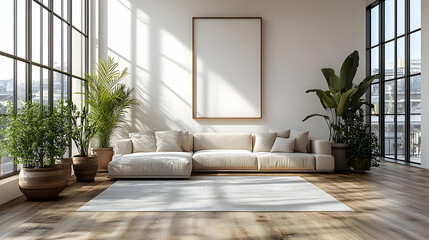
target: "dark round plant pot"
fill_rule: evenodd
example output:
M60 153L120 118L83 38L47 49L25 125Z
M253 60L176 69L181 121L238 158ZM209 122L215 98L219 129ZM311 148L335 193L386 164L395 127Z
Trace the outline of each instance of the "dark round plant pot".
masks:
M27 200L34 201L48 200L57 198L60 193L66 188L67 184L66 179L65 181L63 170L61 165L56 165L52 167L42 168L22 168L19 175L19 187L21 191L27 198Z
M346 156L346 150L347 144L343 143L331 143L332 156L333 155L334 156L335 164L335 171L349 171L352 169L348 166L348 162Z
M98 157L98 171L107 171L109 162L112 161L113 153L113 148L111 147L107 148L92 148L92 154Z
M75 173L76 179L76 181L81 182L90 182L94 181L95 176L97 172L98 164L98 158L97 156L93 156L85 157L74 156L73 159L73 168Z

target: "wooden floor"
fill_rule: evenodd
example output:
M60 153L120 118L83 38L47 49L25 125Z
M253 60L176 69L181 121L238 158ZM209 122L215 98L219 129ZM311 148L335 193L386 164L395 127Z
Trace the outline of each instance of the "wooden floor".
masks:
M62 193L60 200L47 202L28 202L22 197L0 206L0 239L389 239L429 239L429 170L383 162L381 167L372 169L370 173L362 175L350 173L338 174L277 174L281 175L299 175L322 189L355 210L355 212L94 212L75 212L78 208L110 186L114 181L108 179L105 174L100 174L93 183L73 183Z

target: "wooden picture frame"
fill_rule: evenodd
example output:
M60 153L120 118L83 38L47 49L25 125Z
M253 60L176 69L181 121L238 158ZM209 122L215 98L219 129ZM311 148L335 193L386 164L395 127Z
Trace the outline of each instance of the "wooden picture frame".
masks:
M262 17L192 17L192 119L262 119Z

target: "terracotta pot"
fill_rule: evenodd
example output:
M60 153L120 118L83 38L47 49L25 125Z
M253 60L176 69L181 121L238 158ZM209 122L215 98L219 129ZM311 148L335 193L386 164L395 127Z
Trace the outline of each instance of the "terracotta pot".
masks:
M19 187L21 191L27 198L27 200L31 200L35 201L44 200L54 199L58 197L59 193L65 189L67 185L64 175L63 170L61 165L55 165L54 167L42 168L22 168L19 175Z
M73 167L75 174L76 177L76 181L81 182L90 182L94 181L95 176L97 172L98 164L98 160L97 156L93 156L85 157L74 156L73 159Z
M98 157L98 171L107 171L109 162L112 161L113 153L113 148L111 147L107 148L92 148L92 154Z
M343 143L331 143L332 156L333 154L335 161L335 170L338 171L348 171L352 169L348 166L348 162L346 156L346 150L347 144Z
M65 180L68 182L68 181L71 177L71 172L72 158L63 158L61 159L60 159L62 167Z

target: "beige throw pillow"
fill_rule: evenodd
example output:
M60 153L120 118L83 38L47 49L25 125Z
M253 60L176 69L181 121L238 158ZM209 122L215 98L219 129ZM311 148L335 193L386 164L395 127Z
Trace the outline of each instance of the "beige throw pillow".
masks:
M129 136L131 139L133 147L133 152L152 152L156 151L156 145L155 130L149 130L141 132L131 133L130 132Z
M192 151L192 143L193 145L192 139L192 135L187 131L181 131L182 137L181 149L185 152L189 152Z
M159 152L182 152L182 148L181 148L183 136L181 132L172 130L173 131L159 131L155 132L156 138L156 151Z
M277 133L277 137L288 138L290 137L290 134L291 130L290 129L288 130L278 131Z
M290 138L296 138L295 145L295 152L307 153L307 147L309 131L300 131L292 129L290 133Z
M287 138L277 137L271 150L271 152L283 152L290 153L294 152L295 147L295 143L296 139L294 138Z
M276 140L276 133L257 133L259 134L255 134L255 143L254 147L253 152L270 152L275 140Z
M115 155L131 154L133 149L133 147L131 139L122 139L115 142Z

